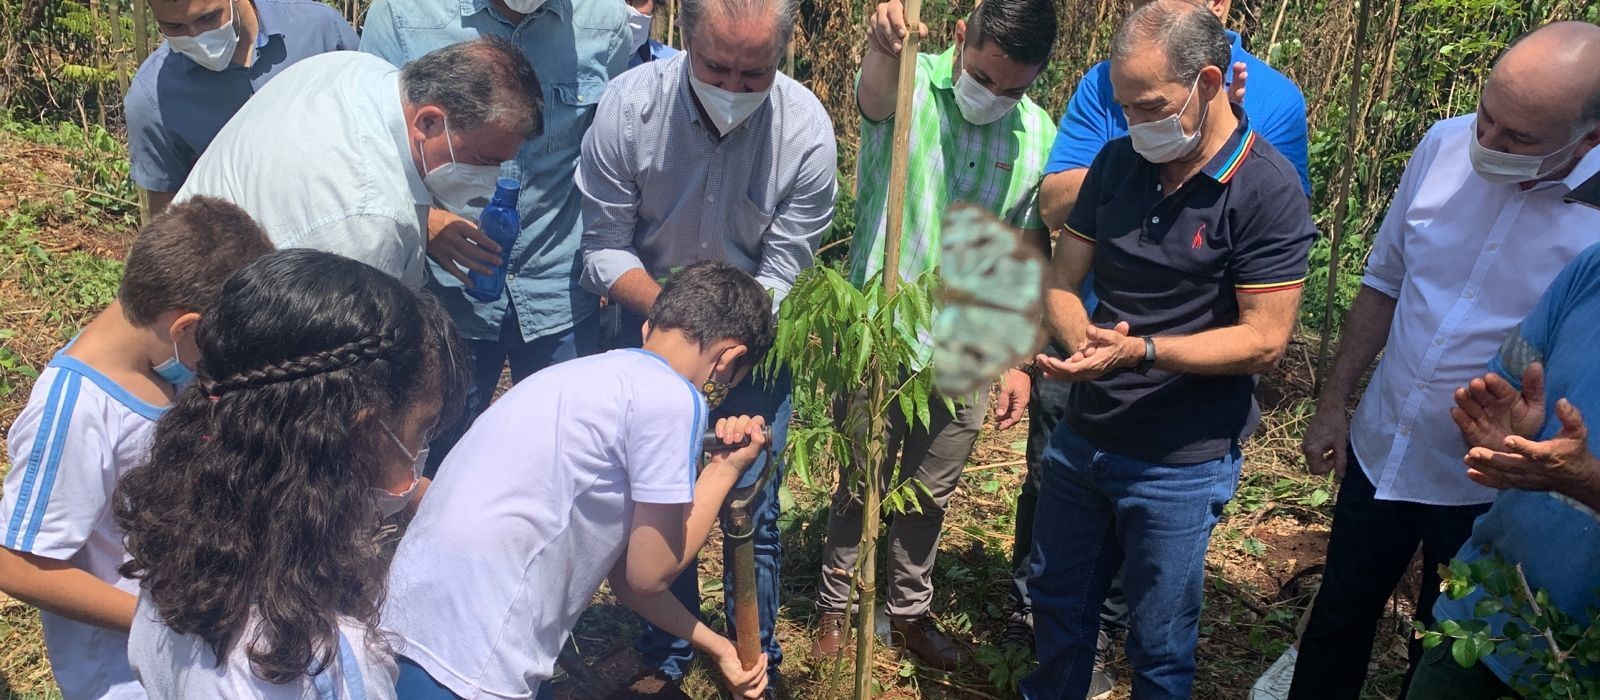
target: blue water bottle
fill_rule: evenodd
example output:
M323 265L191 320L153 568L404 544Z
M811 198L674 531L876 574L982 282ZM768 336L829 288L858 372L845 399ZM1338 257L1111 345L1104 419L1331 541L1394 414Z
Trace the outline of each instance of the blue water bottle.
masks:
M516 206L521 185L517 179L501 178L497 182L497 188L489 204L482 211L479 218L479 229L500 246L502 259L508 257L520 231L520 217ZM466 292L478 301L491 302L497 300L504 294L506 269L503 263L494 268L490 274L481 274L475 271L468 271L470 285Z

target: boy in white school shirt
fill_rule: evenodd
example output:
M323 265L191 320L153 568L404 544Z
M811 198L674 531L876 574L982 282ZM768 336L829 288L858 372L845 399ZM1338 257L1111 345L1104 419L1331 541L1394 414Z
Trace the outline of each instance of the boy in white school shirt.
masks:
M708 410L762 358L774 336L770 297L750 275L725 263L705 262L684 267L668 280L644 325L644 346L568 361L529 376L491 406L448 455L395 556L383 620L398 638L399 698L529 698L544 690L563 641L601 583L607 577L616 597L654 624L690 642L714 659L736 694L758 698L767 680L765 660L743 670L731 642L709 629L668 592L668 586L695 558L730 489L767 445L760 416L719 420L715 432L730 446L749 438L747 446L713 452L704 468L699 467Z
M7 444L10 464L0 500L0 590L40 608L48 656L58 685L65 700L146 697L129 668L126 649L139 585L117 571L127 558L122 531L112 519L111 499L120 477L146 459L155 422L192 375L188 367L198 356L193 337L194 327L232 273L273 248L260 227L238 207L213 198L199 197L167 209L140 232L128 254L116 300L48 363L35 382L28 402L10 429Z

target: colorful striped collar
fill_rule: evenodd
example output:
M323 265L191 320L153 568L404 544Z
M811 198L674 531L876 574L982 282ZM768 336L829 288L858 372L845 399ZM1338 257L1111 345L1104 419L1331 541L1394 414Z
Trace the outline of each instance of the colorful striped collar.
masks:
M1257 134L1250 126L1248 117L1239 105L1230 105L1239 122L1238 127L1202 170L1204 174L1221 184L1227 184L1239 170L1248 157L1258 138Z

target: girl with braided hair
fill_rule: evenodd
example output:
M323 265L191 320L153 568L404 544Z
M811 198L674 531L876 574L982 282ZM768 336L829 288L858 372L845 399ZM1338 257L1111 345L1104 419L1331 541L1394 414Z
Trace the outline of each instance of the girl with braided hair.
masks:
M433 429L457 410L465 385L458 337L439 305L370 266L329 253L292 249L270 253L233 275L195 333L200 355L197 379L157 425L149 463L130 471L120 485L114 515L126 533L130 558L122 570L142 586L129 641L129 661L148 694L160 698L392 698L397 670L378 624L389 563L380 525L399 514L427 486L417 474Z

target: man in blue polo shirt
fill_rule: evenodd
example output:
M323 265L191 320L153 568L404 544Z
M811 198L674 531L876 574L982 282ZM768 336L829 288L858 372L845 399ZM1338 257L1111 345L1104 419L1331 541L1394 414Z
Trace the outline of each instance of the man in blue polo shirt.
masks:
M147 192L150 217L166 207L220 129L256 91L287 67L307 57L331 51L356 49L358 39L349 24L330 6L311 0L198 0L183 2L148 0L158 28L166 39L143 63L134 76L124 100L132 179Z
M1548 594L1548 604L1583 625L1597 603L1596 587L1600 587L1600 462L1600 431L1591 432L1586 424L1600 415L1600 375L1592 371L1594 349L1600 342L1600 245L1591 246L1563 269L1527 318L1514 330L1490 365L1490 374L1456 391L1452 415L1467 445L1468 478L1500 491L1491 508L1476 520L1471 535L1455 558L1469 563L1493 557L1518 566L1530 589ZM1465 668L1455 661L1448 642L1425 653L1406 697L1412 700L1487 700L1526 693L1546 680L1527 654L1497 652ZM1433 609L1437 621L1486 620L1491 635L1500 636L1510 618L1507 614L1480 615L1481 589L1457 601L1441 595ZM1568 200L1600 208L1599 174L1568 194ZM1535 630L1535 647L1549 650Z
M1058 344L1073 351L1065 360L1041 355L1035 361L1046 377L1070 383L1066 414L1044 451L1029 583L1040 667L1021 684L1027 698L1082 698L1090 686L1101 608L1113 576L1121 569L1131 610L1127 643L1134 698L1188 698L1192 691L1206 549L1212 529L1235 490L1241 467L1239 440L1253 411L1253 374L1267 371L1282 357L1294 327L1310 246L1317 233L1295 168L1256 132L1244 111L1229 101L1224 78L1231 65L1230 43L1217 16L1186 0L1157 0L1132 11L1113 40L1110 77L1116 102L1126 111L1131 135L1108 144L1095 159L1054 253L1046 316ZM1081 299L1080 287L1092 268L1098 302L1091 317Z
M471 348L474 378L469 398L469 420L485 409L507 364L516 382L548 366L594 352L598 335L598 297L580 287L581 194L573 184L581 144L608 81L628 68L630 52L629 7L615 0L377 0L369 9L363 27L362 50L400 67L437 48L491 34L511 41L536 69L542 89L545 113L544 132L526 142L501 175L521 180L518 206L523 229L509 250L503 250L477 229L476 220L493 188L489 182L480 199L463 204L436 203L428 219L428 288L442 301ZM467 269L486 273L503 260L507 268L506 293L493 302L480 302L466 293ZM467 427L461 424L434 441L429 471L434 470Z

